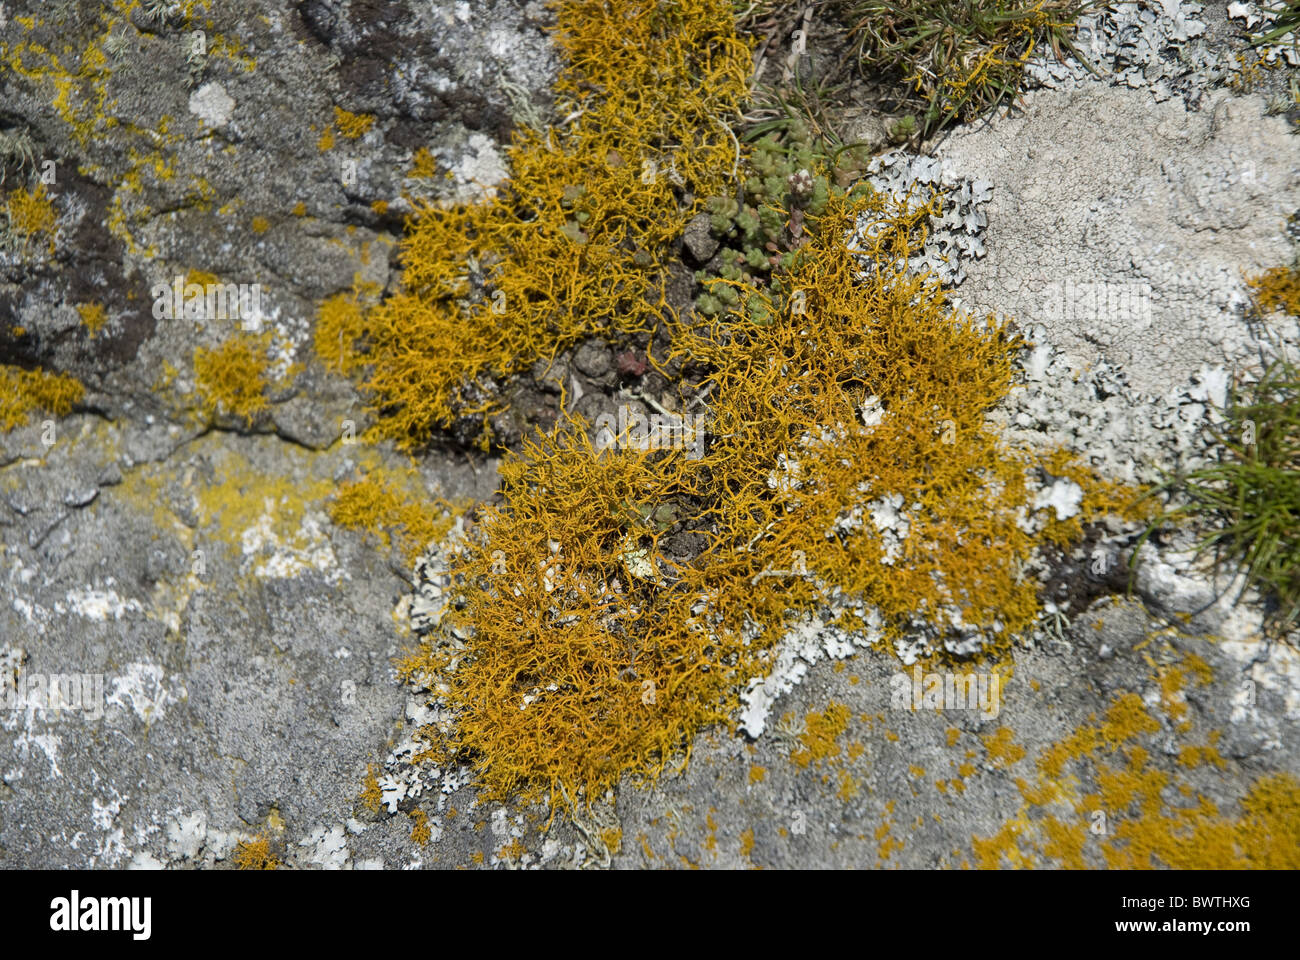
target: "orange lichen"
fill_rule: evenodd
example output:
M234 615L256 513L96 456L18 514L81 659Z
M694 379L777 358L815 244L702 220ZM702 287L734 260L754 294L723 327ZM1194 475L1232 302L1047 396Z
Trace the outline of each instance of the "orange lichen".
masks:
M941 646L956 622L979 634L987 657L998 657L1037 617L1036 583L1017 573L1043 542L1075 533L1051 526L1036 538L1022 524L1033 502L1028 476L1040 459L1008 445L985 416L1008 394L1021 341L1001 322L956 311L936 279L903 269L921 242L935 205L910 210L866 188L832 194L822 216L803 220L803 245L767 286L741 284L741 322L725 326L664 313L668 250L697 206L679 205L677 191L727 193L743 160L724 125L743 95L749 60L726 3L568 0L557 4L557 40L568 61L559 96L585 108L581 123L548 136L522 129L509 151L511 179L491 198L469 206L420 205L403 245L403 290L370 311L349 293L323 304L315 338L322 361L361 378L381 415L378 429L405 445L419 444L461 416L488 418L505 403L488 385L591 335L671 333L668 358L708 372L707 442L693 459L680 450L595 450L584 422L564 419L550 432L529 437L502 462L500 502L487 506L450 561L461 601L445 618L464 646L430 638L402 661L403 675L425 684L456 716L451 729L429 730L429 758L472 761L487 797L549 797L557 807L602 795L627 775L650 778L689 757L693 737L708 724L732 723L744 683L771 670L771 650L796 617L824 610L831 591L843 602L833 615L845 626L880 629L891 646L923 621ZM848 708L810 715L795 764L837 756ZM1121 493L1056 457L1047 463L1085 486L1085 519L1114 509ZM673 524L688 525L706 544L699 556L685 562L662 549ZM894 534L871 520L882 504L897 503ZM865 219L875 227L847 248L846 228Z
M995 733L982 738L991 762L996 766L1003 767L1008 767L1015 764L1027 754L1025 748L1013 740L1014 734L1008 727L1000 727Z
M81 323L91 339L95 338L107 322L107 315L104 307L97 303L78 304L76 308L81 319Z
M66 416L83 397L85 388L78 380L67 376L36 370L27 370L11 365L0 365L0 432L7 432L27 423L30 414L37 410L44 410L56 416Z
M979 867L1056 865L1071 868L1095 866L1124 869L1189 869L1294 868L1300 861L1300 783L1287 773L1258 778L1238 804L1242 813L1236 819L1223 815L1215 804L1151 763L1152 753L1138 741L1161 732L1161 723L1149 714L1136 693L1116 695L1100 724L1085 724L1038 756L1038 783L1017 780L1024 803L1019 813L991 836L971 838ZM1214 746L1220 735L1211 731L1209 745L1182 744L1177 755L1180 765L1191 768L1210 763L1223 770L1227 763ZM1095 788L1082 795L1063 774L1068 763L1086 777L1089 767ZM1179 796L1196 799L1192 805L1173 806L1169 798L1175 785ZM1073 808L1073 816L1060 817L1061 808Z
M245 870L276 870L282 862L271 850L269 837L264 834L250 841L238 841L232 857L233 862L238 869Z
M362 782L363 788L359 798L365 807L374 813L378 813L382 802L382 793L377 776L377 766L372 763L367 766L367 773Z
M1300 270L1293 267L1274 267L1253 278L1249 283L1255 304L1262 313L1283 312L1293 316L1300 316Z
M24 246L34 237L44 236L49 238L50 249L53 253L53 236L56 224L56 212L46 192L44 184L40 184L32 191L21 187L11 192L6 203L6 212L10 231L23 240Z
M412 822L411 841L422 846L427 846L431 839L432 834L427 815L423 810L417 808L409 813L409 818Z
M612 5L592 0L567 0L556 5L555 41L568 61L555 90L564 112L583 111L582 123L547 133L518 127L508 153L511 178L491 199L465 206L439 207L417 199L417 213L402 244L403 289L371 314L367 361L373 366L365 382L377 405L389 411L383 430L404 443L419 442L460 415L486 415L502 407L501 398L481 395L480 377L504 377L593 333L647 332L662 319L666 280L664 252L710 193L724 189L739 157L725 120L738 114L750 68L749 49L736 35L730 6L717 0L691 0L675 4L627 0ZM471 256L483 267L488 296L470 295ZM428 176L434 164L427 151L417 152L413 176ZM691 206L678 204L679 189L698 197Z
M340 134L347 139L352 140L359 139L372 129L376 120L375 115L353 113L336 106L334 110L335 122Z
M269 408L266 390L269 385L266 358L270 337L240 333L228 339L216 348L196 347L193 357L196 387L202 412L210 419L224 414L236 417L251 425L256 416Z
M406 491L381 479L368 477L343 484L329 504L328 511L331 521L340 526L375 534L386 548L394 541L408 563L413 563L428 545L442 539L452 527L454 506L441 499L430 499L420 493L413 478L408 478Z
M847 728L850 715L850 709L842 703L832 702L823 713L811 712L805 718L803 732L798 735L803 746L792 753L789 759L800 767L808 767L810 763L823 761L839 756L842 749L837 741Z

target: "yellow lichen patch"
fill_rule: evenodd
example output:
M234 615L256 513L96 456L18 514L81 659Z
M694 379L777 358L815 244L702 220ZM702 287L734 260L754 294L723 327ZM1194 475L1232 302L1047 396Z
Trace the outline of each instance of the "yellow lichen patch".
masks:
M250 841L238 841L232 859L237 868L243 870L274 870L278 868L281 861L271 852L269 839L265 834Z
M751 857L755 844L754 832L752 828L747 828L740 834L740 853L742 857L747 858Z
M46 193L44 184L40 184L32 191L22 188L16 189L9 194L6 204L6 211L10 231L26 243L35 237L49 237L51 253L53 249L53 238L56 222L56 213L52 203Z
M616 854L621 850L622 838L622 829L615 827L603 829L600 833L601 840L611 855Z
M340 134L347 139L355 140L365 135L373 126L376 120L375 115L353 113L336 106L334 110L335 122Z
M811 762L819 762L839 756L842 749L837 741L847 728L851 713L848 707L842 703L832 702L823 713L811 712L805 718L803 732L798 735L802 746L791 754L790 760L798 766L807 768Z
M888 817L893 816L895 801L891 800L886 803L886 815L875 831L875 838L878 844L877 851L878 861L883 862L887 860L896 852L901 851L906 844L892 835L893 821Z
M454 506L442 500L429 501L415 492L401 490L394 485L373 477L344 484L330 502L328 509L330 518L336 525L375 533L386 547L394 540L409 563L413 563L429 544L440 541L452 527Z
M433 179L437 174L437 162L428 148L421 147L414 154L412 158L412 164L407 174L410 179Z
M36 370L26 370L12 365L0 365L0 432L8 432L26 423L31 413L40 409L59 417L66 416L83 397L85 388L78 380L67 376Z
M203 540L221 542L233 553L243 557L247 573L257 576L294 576L308 569L327 570L334 565L325 530L326 520L318 506L335 487L329 477L312 478L309 454L286 459L283 472L267 474L241 456L223 451L216 454L210 478L189 477Z
M87 331L89 337L93 339L103 328L107 322L107 315L104 307L97 303L79 304L76 308L81 320L82 327Z
M417 809L408 814L412 824L411 841L422 846L427 846L432 836L426 813L422 809Z
M766 778L767 771L764 767L757 765L750 765L748 776L748 781L751 785L763 782Z
M359 362L359 341L365 333L363 304L364 290L354 290L337 294L321 303L318 308L314 344L316 353L327 367L340 373L351 373Z
M924 236L933 206L909 209L868 189L833 194L821 216L804 218L804 243L771 284L741 289L741 322L725 325L663 315L666 252L694 208L678 206L673 183L702 194L732 192L739 157L724 120L742 96L748 52L735 35L730 6L716 0L573 2L557 3L559 42L569 61L559 92L588 111L567 133L520 132L510 151L511 180L493 199L469 206L422 206L404 243L404 290L368 313L344 296L322 310L317 350L326 362L361 376L382 413L379 429L408 445L463 415L490 415L501 401L479 386L485 376L505 376L590 334L643 333L663 324L672 336L668 358L706 371L710 406L697 458L680 449L594 449L585 423L564 421L503 459L499 503L487 507L450 562L464 601L444 619L465 640L463 650L431 639L403 661L403 674L433 688L456 715L451 729L430 731L430 758L472 761L487 797L597 798L627 775L649 778L689 758L692 738L706 725L733 722L745 682L771 671L770 652L796 617L824 611L833 592L842 625L881 631L891 647L923 622L937 639L978 633L986 659L999 657L1037 617L1036 583L1018 573L1053 531L1031 536L1022 522L1035 503L1028 477L1040 459L1009 446L986 416L1011 390L1014 360L1023 343L995 318L975 318L953 308L937 280L904 270ZM690 525L706 542L700 556L684 562L661 549L665 516ZM848 710L812 715L794 762L812 763L828 729L847 723ZM1084 486L1090 511L1110 511L1116 490ZM851 248L845 231L866 219L874 226Z
M382 801L382 792L377 777L377 767L373 763L368 765L367 773L362 782L362 790L359 797L362 804L373 813L379 813Z
M322 153L332 149L335 145L335 141L334 128L331 126L325 129L321 134L317 143L318 148Z
M1295 316L1300 316L1300 271L1293 267L1276 267L1268 270L1252 279L1250 285L1254 300L1261 312L1268 313L1279 311Z
M193 356L195 380L202 412L210 419L223 415L238 417L250 425L258 414L269 408L266 390L269 384L266 355L270 339L265 335L258 337L242 333L228 339L216 348L197 347Z
M995 733L984 737L983 741L991 762L997 767L1008 767L1014 765L1027 754L1024 747L1014 742L1014 734L1008 727L1000 727Z
M1160 723L1148 714L1137 694L1116 695L1100 724L1085 724L1038 756L1038 783L1017 780L1024 802L1019 812L992 836L971 838L977 864L983 868L1040 866L1199 869L1294 868L1300 860L1300 784L1289 774L1268 775L1257 780L1239 802L1241 813L1236 819L1223 815L1213 802L1151 763L1151 752L1135 740L1161 731ZM1209 745L1182 745L1178 763L1187 768L1212 763L1221 769L1227 765L1214 746L1219 737L1212 732ZM1096 785L1084 795L1062 777L1065 763L1075 763ZM1191 805L1172 806L1171 795L1195 799Z
M252 219L250 226L253 233L259 235L264 234L269 231L271 225L269 220L265 217L261 216L257 216Z
M473 385L482 376L504 377L591 334L646 333L661 321L666 287L665 251L709 194L725 189L739 157L727 121L738 114L751 66L749 49L736 35L730 5L720 0L688 0L682 3L566 0L556 4L555 38L568 63L557 84L560 113L582 111L582 122L559 132L518 128L508 152L510 180L490 199L467 206L440 207L416 200L417 212L402 245L403 289L371 313L367 361L373 366L365 384L377 405L389 411L382 429L403 443L415 443L462 415L488 414L503 405ZM482 267L487 295L470 297L469 274ZM417 152L413 175L425 176L434 164L427 152ZM678 190L698 198L687 208L678 203Z

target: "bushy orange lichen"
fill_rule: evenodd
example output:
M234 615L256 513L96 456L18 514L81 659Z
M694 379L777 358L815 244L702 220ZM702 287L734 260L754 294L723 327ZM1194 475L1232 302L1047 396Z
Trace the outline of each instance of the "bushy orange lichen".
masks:
M494 199L470 206L421 208L405 241L404 291L368 313L346 295L323 306L316 341L323 360L363 378L384 411L380 428L403 442L417 442L461 414L489 415L499 403L479 377L508 374L591 333L644 332L661 323L672 333L669 357L708 371L708 442L695 460L678 450L594 450L584 423L567 421L525 443L501 465L501 504L484 508L472 535L453 550L452 571L462 590L446 620L464 643L433 639L403 661L403 673L429 685L456 714L451 729L429 730L429 757L473 761L485 795L591 799L630 775L652 777L689 756L691 740L705 725L732 722L745 681L770 671L772 649L792 619L814 612L882 632L888 644L923 631L940 653L949 637L978 635L990 657L1006 649L1037 615L1036 584L1017 573L1054 529L1032 536L1022 521L1034 508L1027 476L1040 460L1007 444L985 419L1009 391L1019 340L994 318L976 319L953 309L937 280L905 270L935 206L909 210L865 188L831 196L821 217L806 217L802 245L769 286L743 285L739 324L702 323L663 314L665 251L693 209L675 202L673 173L697 194L727 192L741 157L722 123L743 89L742 52L727 5L711 1L595 3L557 3L559 40L570 61L559 91L588 110L579 125L547 136L525 130L511 147L512 180ZM662 514L689 527L705 541L701 554L685 562L664 552ZM1097 486L1091 509L1106 510L1116 491ZM874 225L849 249L845 232L865 220Z
M44 184L40 184L33 190L19 188L9 194L6 204L6 211L9 230L26 244L34 238L44 237L48 238L51 251L53 250L53 239L56 223L56 212L46 192Z
M402 491L390 483L373 477L343 484L328 506L329 518L339 526L375 533L386 547L395 539L408 564L413 563L428 545L442 539L451 528L453 506L442 500L430 500L413 489Z
M197 347L193 356L195 380L202 412L210 419L223 415L238 417L250 426L256 416L269 408L266 390L269 384L266 357L269 337L240 333L228 339L216 348Z
M362 288L336 294L321 303L318 308L314 342L315 351L327 368L340 373L347 373L355 369L360 355L360 339L365 333L364 310L364 298L368 292Z
M11 365L0 365L0 432L8 432L26 423L31 413L39 409L57 416L66 416L83 397L85 388L78 380L67 376L36 370L27 370Z
M237 868L243 870L276 870L282 862L271 850L269 837L264 834L251 841L238 841L232 859Z
M1253 278L1250 283L1254 301L1261 312L1265 314L1280 311L1293 316L1300 316L1300 270L1293 266L1272 268Z
M460 415L487 415L503 404L478 384L480 377L504 377L593 333L646 332L662 320L666 278L663 253L707 195L725 188L740 156L727 122L738 114L750 67L749 48L736 36L730 5L720 0L687 0L671 4L650 0L568 0L555 4L555 39L567 62L556 87L560 114L581 112L581 121L546 133L520 128L508 152L510 179L490 200L444 208L421 201L402 246L403 289L369 316L365 383L377 404L389 412L382 429L405 444L419 442ZM418 154L413 175L426 176L433 161L426 152ZM485 289L475 292L469 276L481 270ZM688 205L678 201L682 191L699 199Z
M87 331L88 335L92 340L101 331L107 322L107 315L104 307L97 303L79 304L76 308L81 320L82 327Z
M336 106L334 110L335 122L340 134L347 139L355 140L360 138L370 131L376 120L375 115L353 113Z

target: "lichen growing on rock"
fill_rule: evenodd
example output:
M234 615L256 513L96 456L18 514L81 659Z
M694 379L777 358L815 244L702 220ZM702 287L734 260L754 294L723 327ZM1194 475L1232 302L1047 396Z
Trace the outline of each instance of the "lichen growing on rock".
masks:
M12 365L0 365L0 432L8 432L26 423L31 413L41 409L57 416L66 416L84 396L84 386L74 378L38 370L26 370Z
M388 412L380 429L406 445L418 444L462 415L484 417L482 443L489 443L488 417L504 406L485 379L505 377L594 333L647 332L662 321L665 292L664 252L705 198L726 186L741 158L728 124L736 115L746 91L749 50L736 34L729 4L697 0L669 5L653 2L567 0L556 5L555 41L569 63L557 82L558 112L582 118L546 133L527 128L516 130L508 155L511 178L493 197L474 204L443 207L420 201L402 246L402 290L344 330L345 341L364 339L364 352L343 366L360 373L377 406Z
M905 638L931 656L1003 654L1037 617L1036 583L1020 574L1040 545L1078 535L1072 512L1035 496L1041 463L1032 453L1011 447L985 419L1011 388L1020 339L994 318L974 318L953 309L939 280L908 269L938 200L909 207L866 187L836 188L821 166L807 173L826 187L789 252L764 273L719 278L709 290L730 287L731 323L709 323L662 312L664 254L686 213L660 181L637 174L633 146L665 142L648 124L714 129L697 115L720 59L744 49L720 4L657 5L640 23L650 47L632 53L606 4L560 3L559 39L578 69L619 97L592 103L580 131L559 138L571 149L540 153L529 132L512 153L511 199L456 209L425 208L406 241L406 290L366 315L345 297L327 306L327 360L369 373L368 385L386 400L383 427L408 443L469 410L488 415L496 402L476 378L560 349L582 332L643 331L653 320L672 334L666 362L696 369L710 388L706 450L596 449L580 419L529 440L501 466L501 505L483 508L470 535L448 547L456 600L439 632L403 661L403 672L453 709L454 722L428 729L428 758L474 762L486 797L547 797L557 805L600 796L626 775L652 777L688 757L694 735L709 724L733 724L744 684L766 673L787 624L820 613L893 649ZM679 149L670 168L690 184L734 184L743 156L706 140L706 151ZM1093 483L1082 521L1127 511L1130 498ZM687 529L703 544L692 560L668 555L664 538ZM669 117L654 114L664 85L676 94ZM1045 466L1086 479L1080 469L1055 456ZM658 76L645 71L642 55L660 59ZM505 314L492 315L494 293L503 294ZM476 291L471 268L486 271Z
M270 337L239 333L213 348L196 347L193 357L195 380L202 411L210 420L224 415L237 418L251 426L258 414L270 408L266 392L269 382L265 355Z

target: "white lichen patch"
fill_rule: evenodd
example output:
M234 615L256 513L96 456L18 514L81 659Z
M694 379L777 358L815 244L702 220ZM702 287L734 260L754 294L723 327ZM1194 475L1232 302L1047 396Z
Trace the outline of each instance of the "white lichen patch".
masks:
M481 133L470 134L466 153L450 169L455 186L453 198L456 202L468 202L479 199L495 197L497 185L508 177L508 172L504 160L492 139Z
M225 126L231 119L236 103L220 83L210 82L204 84L192 93L189 99L189 111L210 128L219 128Z
M124 599L112 588L114 581L110 578L104 588L88 587L77 588L67 593L67 603L71 612L81 617L98 621L121 620L124 615L143 612L143 606L135 599Z
M867 618L869 629L864 632L848 632L814 617L791 627L770 653L772 667L766 676L751 678L740 696L743 705L738 719L740 728L753 739L764 733L768 717L777 699L790 691L803 680L812 666L824 658L843 659L880 641L882 622L874 610Z
M298 846L306 851L306 859L310 864L326 869L338 870L346 868L350 857L346 839L346 829L342 824L331 827L319 827L303 839L298 842Z
M140 721L147 723L157 722L165 716L167 707L179 702L179 697L186 696L183 686L174 693L164 685L165 670L159 665L146 662L135 662L127 665L126 672L122 675L110 678L105 702L107 706L113 706L132 711Z

